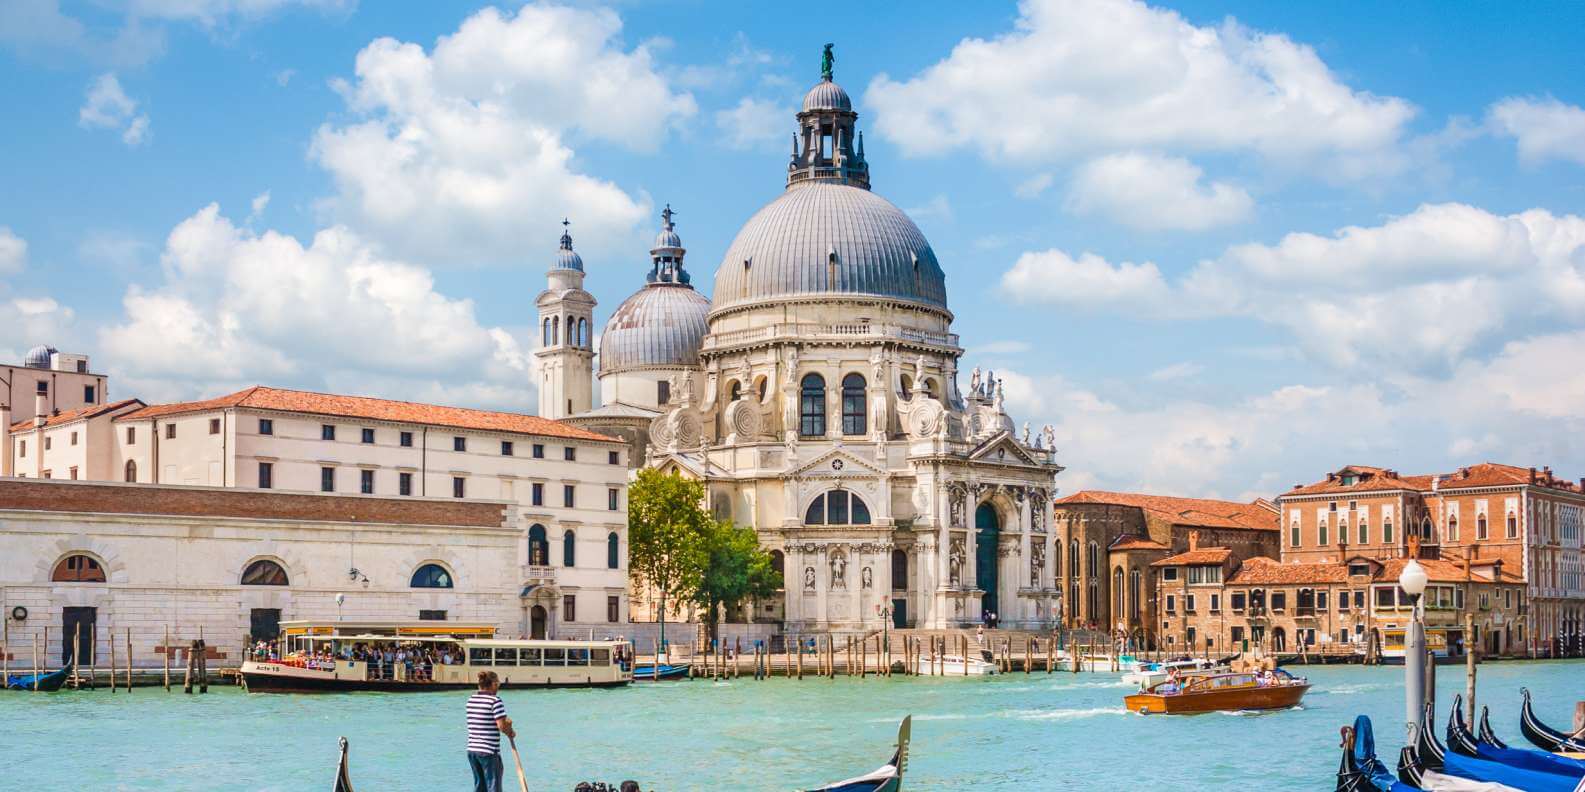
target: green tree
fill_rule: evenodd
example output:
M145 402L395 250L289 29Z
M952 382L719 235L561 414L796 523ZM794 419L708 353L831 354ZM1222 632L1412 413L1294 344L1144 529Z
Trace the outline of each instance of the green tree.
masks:
M705 538L706 563L700 584L694 589L691 600L704 611L711 639L718 637L718 626L722 612L732 612L746 602L771 596L783 585L781 574L773 568L771 555L759 546L757 534L752 528L735 526L730 521L722 520L711 523Z
M665 643L665 610L668 600L689 599L700 585L708 558L706 539L715 522L704 507L705 489L702 482L653 469L641 469L629 488L628 527L630 573L638 584L655 588L659 598L660 642Z

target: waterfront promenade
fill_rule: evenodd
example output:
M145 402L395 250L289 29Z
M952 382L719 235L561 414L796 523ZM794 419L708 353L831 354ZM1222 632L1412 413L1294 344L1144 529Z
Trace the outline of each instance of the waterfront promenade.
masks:
M1109 674L1017 674L981 679L890 678L886 679L687 681L608 690L506 691L505 700L516 722L532 789L569 790L577 780L639 779L647 790L722 788L789 790L868 770L886 750L902 714L915 715L910 790L1110 789L1171 783L1174 789L1216 789L1254 782L1268 789L1327 789L1336 767L1337 729L1362 712L1376 720L1381 755L1396 753L1402 709L1402 668L1325 666L1299 670L1316 684L1301 709L1256 715L1218 714L1181 718L1143 717L1123 711L1124 686ZM206 696L182 696L147 687L112 695L104 691L0 695L0 721L8 724L8 787L27 788L70 786L168 790L312 788L329 783L339 734L352 741L354 779L372 789L465 787L460 713L465 694L252 695L221 685ZM1518 687L1532 689L1543 720L1567 724L1585 674L1585 660L1488 663L1480 668L1480 704L1492 706L1494 728L1517 741ZM1439 675L1440 717L1463 682L1463 668L1444 667Z

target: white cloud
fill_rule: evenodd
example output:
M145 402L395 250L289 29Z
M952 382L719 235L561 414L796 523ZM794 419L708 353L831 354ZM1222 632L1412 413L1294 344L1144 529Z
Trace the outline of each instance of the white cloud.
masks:
M1031 199L1037 197L1044 192L1052 185L1054 178L1051 173L1039 173L1019 183L1014 189L1014 193L1018 198Z
M63 62L77 61L126 68L143 65L161 56L165 52L168 26L179 24L193 25L215 36L228 37L240 27L293 7L313 8L328 13L346 13L356 5L355 0L126 0L114 3L93 3L101 13L75 16L62 12L60 0L10 0L0 4L0 43L28 56Z
M85 128L96 128L120 130L123 142L130 146L138 146L149 139L149 120L146 114L137 114L137 103L126 95L114 73L104 73L89 86L83 106L79 110L79 125Z
M1562 159L1585 165L1585 109L1564 103L1552 98L1544 99L1512 97L1493 104L1488 112L1488 123L1497 133L1515 138L1521 160L1528 164L1535 164L1550 159Z
M174 227L161 257L165 281L153 288L131 287L123 299L124 319L101 330L98 341L116 373L135 385L184 396L211 394L238 384L263 383L349 391L408 397L417 392L465 392L525 407L532 393L528 355L507 330L479 325L471 301L438 294L428 270L385 258L346 227L321 229L308 245L274 230L255 233L235 225L213 203Z
M1001 284L1003 292L1013 299L1024 302L1042 302L1088 308L1132 305L1135 309L1150 310L1166 303L1170 289L1155 264L1148 262L1137 264L1124 262L1114 266L1099 256L1087 252L1074 259L1063 251L1052 249L1041 252L1027 252L1021 255L1012 268L1003 274Z
M1147 375L1147 379L1154 382L1168 382L1194 378L1204 371L1204 366L1190 361L1183 361L1160 368Z
M261 218L271 199L271 192L267 190L253 197L250 203L250 212L245 222L251 224Z
M1024 0L1013 30L991 39L963 38L947 57L910 78L894 80L883 74L871 83L865 101L876 110L876 130L909 154L930 155L967 147L1001 160L1040 162L1132 149L1254 152L1272 161L1297 165L1326 161L1328 179L1370 176L1399 165L1398 148L1414 109L1401 99L1373 95L1344 85L1312 49L1283 35L1249 30L1230 21L1218 27L1198 27L1174 12L1130 0Z
M1103 156L1090 161L1080 168L1070 188L1066 206L1080 215L1100 215L1120 224L1139 229L1196 231L1248 220L1254 202L1243 188L1223 182L1202 183L1203 171L1186 159L1133 152Z
M1462 204L1431 204L1373 227L1348 226L1329 236L1292 232L1275 244L1244 244L1231 247L1218 257L1200 262L1170 285L1153 264L1111 263L1088 252L1076 260L1059 250L1025 253L1002 277L1003 291L1016 300L1095 308L1127 307L1130 312L1165 318L1243 316L1288 329L1311 356L1340 367L1384 363L1420 370L1452 367L1481 342L1501 343L1523 337L1543 323L1568 328L1585 327L1585 218L1535 209L1506 217Z
M715 123L725 135L725 143L735 149L748 149L773 146L779 141L786 142L791 140L792 128L787 121L792 117L792 112L773 101L744 97L734 107L717 111L714 115Z
M295 69L288 68L277 71L274 76L276 84L281 87L286 87L290 82L296 73Z
M632 196L613 183L579 172L565 137L575 136L644 151L655 150L672 126L696 112L691 95L674 92L644 46L625 51L620 43L621 21L613 12L529 5L510 16L490 7L473 15L426 53L419 45L382 37L365 47L356 58L356 82L340 85L349 107L363 119L345 125L327 124L316 133L311 152L334 178L338 192L321 206L333 219L353 225L394 249L430 262L522 261L525 250L543 249L555 239L554 222L565 215L574 218L584 246L614 251L627 241L649 209L648 196Z
M26 262L28 246L26 240L14 234L9 227L0 226L0 275L13 275L21 272Z
M255 21L290 7L312 8L325 12L348 12L357 6L356 0L132 0L128 5L128 13L130 17L189 22L210 30L224 28L240 22Z

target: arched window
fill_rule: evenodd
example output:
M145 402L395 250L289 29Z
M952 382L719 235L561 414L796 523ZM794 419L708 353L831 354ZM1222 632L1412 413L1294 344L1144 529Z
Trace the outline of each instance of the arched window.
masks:
M1458 527L1458 519L1456 515L1450 515L1447 520L1447 526L1446 535L1450 541L1457 541L1459 536Z
M124 481L128 483L135 483L137 480L137 471L136 462L132 460L128 460L125 465Z
M586 318L580 318L578 321L578 345L581 347L587 347L589 343L588 334L588 323Z
M552 317L552 345L560 345L560 328L561 322L560 317Z
M51 578L52 582L106 582L106 578L103 568L95 559L83 554L72 554L61 560L54 569Z
M1483 540L1489 538L1489 532L1487 517L1483 514L1477 515L1476 536L1477 540Z
M1113 587L1112 598L1112 615L1114 620L1122 617L1125 611L1124 599L1125 595L1124 582L1124 574L1121 567L1115 567L1112 582Z
M419 567L414 573L410 582L410 588L454 588L453 577L444 567L434 563L428 563Z
M1358 544L1367 544L1369 541L1369 528L1367 518L1361 517L1358 524Z
M1093 579L1097 576L1099 561L1098 544L1092 541L1088 544L1087 561L1087 575Z
M906 591L908 587L908 562L906 550L894 549L891 554L891 586L893 591Z
M1506 522L1506 537L1512 539L1518 537L1518 528L1516 515L1511 512L1507 515Z
M1140 570L1134 568L1130 573L1130 603L1129 612L1134 620L1139 620L1141 613L1142 589L1142 576Z
M551 327L552 319L548 317L542 321L542 346L551 346Z
M866 384L864 377L857 373L850 373L843 378L841 394L842 412L842 430L844 435L864 435L867 431L867 421L865 392Z
M846 490L836 489L816 497L806 511L805 525L867 525L871 523L871 516L866 504L856 495Z
M938 390L934 379L929 377L921 377L918 383L918 388L922 395L934 398L939 398Z
M563 547L563 565L566 567L574 567L576 552L575 546L576 538L573 530L569 529L564 532L562 543Z
M807 437L825 436L826 430L825 382L819 374L810 373L801 380L800 417L800 435Z
M1383 520L1382 535L1382 542L1389 545L1394 543L1393 528L1391 517L1385 517Z
M547 533L544 525L536 524L530 527L528 541L529 564L535 566L549 566L548 555L549 551Z
M284 586L290 585L286 571L277 562L267 559L260 559L251 563L241 575L241 585Z
M1080 574L1080 554L1078 541L1075 539L1070 541L1069 552L1069 574L1076 579Z
M741 381L733 380L730 385L729 390L729 402L734 402L741 399L743 385Z
M609 569L618 569L620 566L620 538L616 532L612 532L608 534L607 545L607 561Z
M1088 619L1093 622L1098 621L1098 601L1099 597L1098 588L1098 582L1096 578L1092 577L1088 583L1088 597L1086 609L1086 614Z
M771 560L771 567L774 572L785 579L785 556L782 550L772 550L770 554Z

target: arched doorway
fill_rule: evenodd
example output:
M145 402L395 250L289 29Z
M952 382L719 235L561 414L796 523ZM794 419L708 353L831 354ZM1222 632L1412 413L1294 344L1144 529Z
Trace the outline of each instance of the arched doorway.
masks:
M1272 629L1272 652L1279 653L1286 651L1285 631L1280 626Z
M531 608L530 623L530 638L540 640L545 639L546 637L548 618L548 613L545 607L541 605L535 605Z
M987 501L977 507L975 518L977 532L976 541L976 587L984 592L982 600L982 611L999 614L997 591L998 577L998 569L999 517L993 505Z

